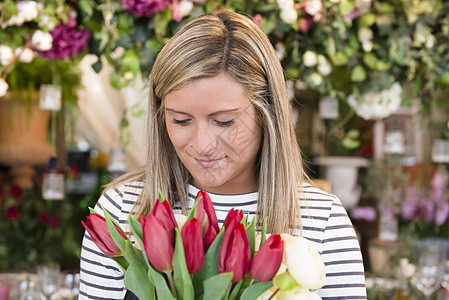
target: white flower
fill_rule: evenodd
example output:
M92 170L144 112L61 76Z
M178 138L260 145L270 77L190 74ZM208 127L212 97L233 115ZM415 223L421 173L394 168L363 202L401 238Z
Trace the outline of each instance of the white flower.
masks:
M0 64L4 66L10 65L14 60L15 58L13 51L11 48L5 45L0 45Z
M180 214L174 214L175 219L179 229L180 231L184 225L185 224L187 220L187 216Z
M111 58L116 59L118 59L122 57L125 51L125 49L123 47L119 46L118 47L114 49L114 50L111 54Z
M285 47L283 43L279 42L277 43L276 43L275 47L277 58L281 61L284 57L285 59Z
M320 255L317 250L313 248L308 240L299 236L293 236L286 234L282 234L281 236L284 242L284 263L287 267L289 273L299 285L308 289L318 289L325 285L325 267Z
M31 42L38 50L43 51L47 51L51 49L52 47L53 42L53 38L50 33L39 30L36 30L33 35L31 41Z
M280 16L283 21L288 24L292 24L296 22L298 17L296 10L293 7L289 9L285 9L281 10Z
M44 14L40 16L39 27L46 28L50 31L53 30L56 25L55 23L51 22L50 16L48 14Z
M399 83L395 82L390 89L388 89L378 92L370 92L363 95L363 99L360 103L357 99L355 95L350 95L348 98L348 103L351 107L355 109L357 115L366 120L375 119L382 119L388 117L400 107L402 99L401 98L402 89Z
M322 82L323 78L322 77L319 73L315 72L311 74L310 79L310 83L314 86L319 86Z
M0 97L6 95L7 89L8 91L9 86L6 81L2 78L0 78Z
M364 42L371 41L373 37L373 33L372 30L366 27L363 27L358 30L358 37L359 41L363 43Z
M373 42L371 41L366 41L362 42L362 47L365 52L371 52L373 47Z
M276 299L281 300L318 300L322 299L320 296L316 294L311 292L306 288L298 286L297 286L291 290L286 291L282 290L279 293L279 297Z
M308 67L312 67L316 65L318 62L318 57L316 53L312 51L309 50L304 53L303 58L304 65Z
M326 58L322 55L318 55L318 66L317 68L320 73L325 76L329 75L330 74L332 70L331 66Z
M294 8L294 2L291 0L277 0L278 8L279 6L280 10L288 10Z
M25 63L29 63L33 60L35 55L34 51L29 48L26 48L20 47L16 49L14 53L18 60Z
M19 12L19 16L20 15L23 17L24 21L30 21L36 19L38 16L38 7L37 2L33 1L22 1L18 3L17 4L17 8Z
M188 16L190 14L194 7L193 2L186 0L181 0L179 3L179 8L181 12L182 16Z
M321 1L322 0L309 0L305 2L305 9L306 13L312 16L314 16L319 13L322 9L323 5Z

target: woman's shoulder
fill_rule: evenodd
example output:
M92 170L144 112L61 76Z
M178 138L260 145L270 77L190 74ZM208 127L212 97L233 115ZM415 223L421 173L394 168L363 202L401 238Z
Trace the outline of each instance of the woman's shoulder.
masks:
M334 205L342 205L339 199L327 189L324 189L321 187L313 185L309 182L304 182L301 186L300 190L301 194L300 196L301 202L301 206L308 206L331 207Z

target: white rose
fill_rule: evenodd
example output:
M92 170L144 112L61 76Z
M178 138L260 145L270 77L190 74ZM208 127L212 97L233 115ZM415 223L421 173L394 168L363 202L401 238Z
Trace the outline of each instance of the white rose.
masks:
M188 16L190 14L194 7L193 2L186 0L181 0L179 3L179 8L181 12L182 16Z
M313 86L318 86L322 83L323 79L321 75L319 73L315 72L310 76L310 81Z
M281 300L316 300L323 299L318 295L316 294L311 292L306 288L301 287L297 286L291 290L286 291L282 290L279 292L279 296L278 299Z
M34 58L35 54L30 48L26 48L20 47L15 50L15 54L19 61L26 63L30 63Z
M321 0L309 0L305 2L305 9L306 13L312 16L314 16L319 13L322 9L323 6Z
M304 65L308 67L312 67L316 65L317 65L318 61L318 57L316 53L312 51L309 50L304 53L303 58Z
M359 41L363 43L364 42L371 41L373 37L373 33L371 29L364 27L363 27L358 30L358 37Z
M371 52L373 48L373 42L371 41L366 41L362 42L362 47L365 52Z
M33 1L22 1L17 4L17 8L19 12L19 14L23 16L24 21L29 21L33 20L38 17L38 9L37 2Z
M50 33L39 30L36 30L33 35L31 41L32 44L39 50L43 51L47 51L51 49L52 47L53 42L53 38Z
M313 248L308 240L299 236L293 236L286 234L281 234L282 238L284 241L284 248L285 252L284 263L287 267L289 273L299 285L308 289L318 289L325 285L325 267L320 255L317 250Z
M0 64L4 66L10 65L14 60L15 57L13 51L10 47L4 45L0 45Z
M298 17L296 10L293 7L289 9L285 9L281 10L280 16L283 21L288 24L292 24L296 22Z
M322 55L318 55L318 66L317 68L320 73L325 76L329 75L330 74L332 70L331 66L326 58Z
M0 78L0 97L6 95L6 93L8 90L9 86L6 81L2 78Z
M184 225L185 224L187 220L187 216L180 214L174 214L175 219L177 224L179 228L180 231Z
M277 0L278 8L279 6L280 10L284 10L291 9L294 7L294 2L291 0Z

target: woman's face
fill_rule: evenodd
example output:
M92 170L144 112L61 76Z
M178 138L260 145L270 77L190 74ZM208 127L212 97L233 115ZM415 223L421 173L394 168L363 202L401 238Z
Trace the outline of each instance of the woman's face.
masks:
M247 96L243 86L225 73L222 73L215 77L199 79L191 82L179 89L171 92L164 97L166 126L171 141L180 159L193 177L195 186L208 192L220 194L236 194L252 192L256 191L255 168L261 143L261 129L258 123L255 110Z

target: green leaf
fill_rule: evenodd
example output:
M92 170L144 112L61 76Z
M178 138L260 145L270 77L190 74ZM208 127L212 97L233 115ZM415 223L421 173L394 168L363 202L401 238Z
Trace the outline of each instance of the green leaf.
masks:
M124 282L126 287L136 295L139 299L144 300L150 300L155 299L154 294L154 286L151 282L149 277L147 276L148 272L141 252L135 248L129 241L126 241L125 247L125 251L123 251L127 253L127 258L130 264L130 265L125 274Z
M158 188L158 199L160 202L164 202L164 198L165 199L161 190Z
M218 273L218 262L219 254L223 240L224 230L222 229L218 234L209 248L205 255L203 265L200 271L193 275L193 282L195 291L197 295L201 295L203 292L203 282L208 278Z
M377 57L372 53L370 52L365 52L363 56L363 60L365 64L369 67L374 70L376 68L378 61Z
M259 249L260 249L266 240L267 224L268 218L266 217L265 216L262 226L261 238L260 245Z
M334 65L339 66L343 66L347 64L348 62L348 58L344 52L336 52L336 54L335 55L331 57L331 59Z
M196 198L193 206L189 212L188 216L187 217L186 221L190 220L194 218L196 214L196 208L200 199L203 197L201 196L197 198Z
M243 279L241 280L236 284L235 285L228 299L231 300L232 300L236 299L239 294L241 288L244 280Z
M254 216L254 217L251 222L252 223L247 224L246 228L245 228L251 251L251 258L253 258L255 253L255 230L256 216Z
M365 80L367 75L365 69L360 65L359 65L355 67L351 73L351 81L356 82L360 82Z
M211 277L204 281L204 291L203 300L215 300L222 299L225 295L227 291L228 286L231 282L233 275L232 271L227 273L222 273Z
M262 282L256 283L246 288L241 296L241 299L250 300L254 300L261 295L267 290L273 286L273 282L271 281L265 281L267 282Z
M154 285L156 289L157 299L171 300L175 300L167 284L167 282L163 275L157 271L152 267L150 267L148 271L148 276L152 278Z
M93 1L85 0L79 0L78 3L79 6L82 11L86 16L91 17L93 14Z
M98 214L98 212L97 212L91 207L89 207L89 212L92 214Z
M194 293L193 284L187 269L184 249L179 229L175 227L176 235L175 246L173 258L173 265L174 281L177 293L178 299L181 300L194 300Z
M351 2L345 1L341 1L339 4L339 6L340 14L344 16L352 12L354 8L354 4Z
M373 25L376 21L376 15L372 13L368 13L360 17L358 23L359 27L369 27Z
M109 232L112 238L121 251L125 254L125 247L127 239L124 239L118 231L121 230L121 228L115 220L104 207L102 207L105 217ZM115 224L118 228L118 230L114 225Z

